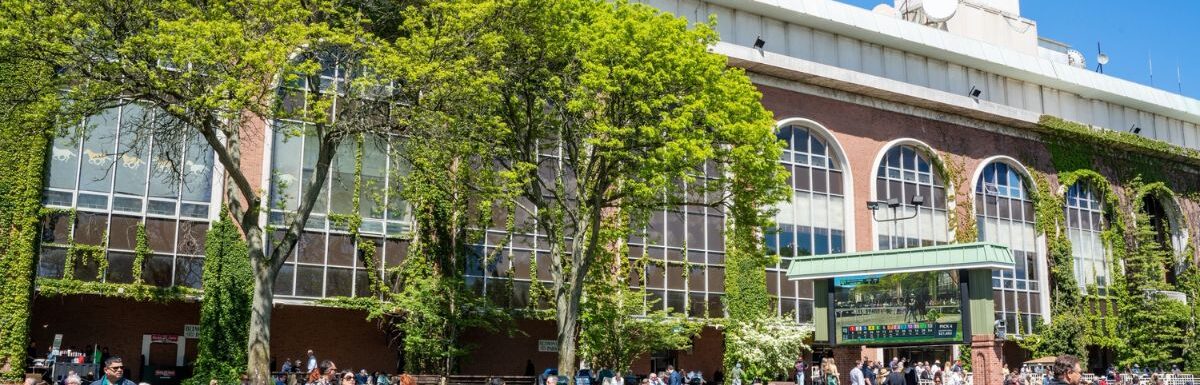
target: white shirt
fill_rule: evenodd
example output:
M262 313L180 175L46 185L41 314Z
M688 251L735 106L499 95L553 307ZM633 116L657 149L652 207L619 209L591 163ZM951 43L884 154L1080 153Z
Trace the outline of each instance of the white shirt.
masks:
M864 385L865 382L863 372L862 374L861 366L856 365L850 372L850 381L851 385Z
M317 368L317 360L315 357L310 355L308 358L307 365L307 371L310 372L314 369Z

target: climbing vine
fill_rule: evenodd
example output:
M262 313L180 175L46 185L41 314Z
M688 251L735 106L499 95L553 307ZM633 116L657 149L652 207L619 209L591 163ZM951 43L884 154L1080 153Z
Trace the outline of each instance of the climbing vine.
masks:
M17 59L12 55L6 55L0 62L0 164L5 168L0 174L0 275L0 331L0 380L17 380L23 376L32 302L33 278L35 274L40 204L46 158L54 130L51 115L60 107L51 83L53 69L48 66ZM9 52L10 48L5 48L8 38L0 44L0 51Z

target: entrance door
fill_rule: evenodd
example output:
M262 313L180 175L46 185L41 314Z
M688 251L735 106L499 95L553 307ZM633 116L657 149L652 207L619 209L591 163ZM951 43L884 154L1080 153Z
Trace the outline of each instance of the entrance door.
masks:
M140 380L155 385L178 385L182 378L191 377L190 368L184 366L184 360L186 349L186 340L183 336L175 335L145 334L142 340L142 364L140 376Z
M652 353L650 366L651 372L655 372L666 371L668 365L676 365L677 351L671 350L665 351L657 351Z
M944 346L897 347L884 348L884 363L889 362L894 358L908 359L911 362L928 362L931 364L936 361L944 363L948 360L953 360L952 353L952 347L948 345Z

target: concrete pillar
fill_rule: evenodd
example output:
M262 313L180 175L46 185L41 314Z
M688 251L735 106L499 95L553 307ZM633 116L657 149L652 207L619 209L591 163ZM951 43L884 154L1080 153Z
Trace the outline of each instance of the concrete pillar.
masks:
M996 341L994 336L990 335L972 335L971 345L973 382L975 384L1001 384L1003 381L1002 365L1001 357L1002 343Z

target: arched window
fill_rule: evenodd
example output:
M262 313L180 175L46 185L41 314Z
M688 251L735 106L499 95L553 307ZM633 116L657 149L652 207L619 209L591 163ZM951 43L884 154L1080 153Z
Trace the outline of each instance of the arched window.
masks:
M889 149L879 164L876 175L875 196L878 201L894 200L902 205L896 210L882 208L873 213L878 219L904 218L916 214L914 218L892 221L876 221L877 249L882 250L911 247L939 245L949 243L950 239L946 201L946 188L943 176L934 168L925 151L911 145L898 145ZM921 206L911 204L918 195L923 201Z
M986 164L977 180L975 191L975 207L979 232L979 240L997 243L1008 246L1014 258L1015 265L1012 270L993 270L993 286L998 298L996 302L997 319L1005 319L1009 333L1020 335L1033 332L1033 325L1041 322L1041 315L1038 278L1041 273L1038 269L1039 254L1036 245L1035 214L1032 201L1029 197L1026 179L1020 172L1008 163L997 161Z
M777 227L765 232L765 245L769 254L779 253L782 261L768 272L768 287L779 299L778 311L784 316L795 311L797 322L810 322L812 307L812 285L811 281L797 282L787 280L784 274L792 259L805 256L840 253L845 251L845 236L846 222L844 189L845 181L840 158L820 132L812 128L800 125L786 125L778 129L777 137L788 144L781 157L781 164L789 171L792 196L790 202L783 203L776 216Z
M1071 245L1076 280L1083 290L1094 284L1100 294L1105 294L1110 280L1110 272L1111 268L1108 253L1105 249L1101 237L1103 226L1103 207L1095 188L1081 181L1067 188L1065 213L1067 222L1067 232Z
M1179 208L1175 203L1169 190L1163 189L1154 190L1142 196L1142 206L1139 215L1146 215L1154 235L1154 240L1160 244L1162 249L1172 256L1171 260L1166 261L1164 266L1166 283L1175 285L1182 270L1187 265L1183 263L1181 252L1182 245L1186 244L1186 235L1179 226L1177 221L1180 214Z

